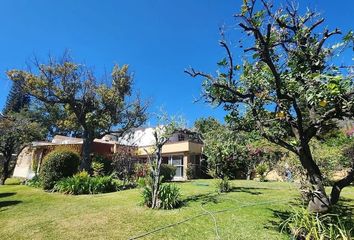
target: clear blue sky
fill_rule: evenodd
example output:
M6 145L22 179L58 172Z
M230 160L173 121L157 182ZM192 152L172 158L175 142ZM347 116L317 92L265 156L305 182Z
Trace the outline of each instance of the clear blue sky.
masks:
M98 76L103 74L104 70L109 71L114 63L122 64L129 63L135 76L135 89L139 91L143 97L152 100L150 112L156 111L162 105L169 114L176 115L182 114L191 125L197 117L213 115L221 120L225 114L221 109L214 109L203 103L193 103L194 99L199 97L201 90L201 81L189 77L183 73L184 68L191 66L213 73L216 69L216 63L223 55L223 51L218 45L219 34L218 27L224 24L228 26L234 25L233 14L239 11L242 0L107 0L103 1L95 0L63 0L59 1L37 0L0 0L0 109L2 109L12 83L6 78L5 71L12 68L25 68L25 62L35 54L44 60L49 53L57 56L63 53L64 49L69 49L75 60L93 66ZM322 12L327 19L326 24L330 27L339 27L345 30L353 28L354 0L299 0L301 7L309 6ZM240 35L235 34L235 39Z

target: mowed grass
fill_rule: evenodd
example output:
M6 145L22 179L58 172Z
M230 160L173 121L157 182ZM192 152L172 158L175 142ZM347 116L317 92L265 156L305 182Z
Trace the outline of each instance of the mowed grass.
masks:
M233 191L225 194L216 194L213 180L197 180L184 183L176 183L180 188L185 202L183 206L174 210L152 210L140 205L141 198L139 189L134 189L113 193L94 195L71 196L55 193L47 193L42 190L22 185L10 185L0 186L0 239L128 239L150 233L138 239L280 239L290 239L286 235L279 233L277 226L280 220L277 215L290 209L290 205L298 202L299 193L295 185L288 183L244 181L232 181ZM343 194L346 204L354 204L354 191L352 187L344 190Z

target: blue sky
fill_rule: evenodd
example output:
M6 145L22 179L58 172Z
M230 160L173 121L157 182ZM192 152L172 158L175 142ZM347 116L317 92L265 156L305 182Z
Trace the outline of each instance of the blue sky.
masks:
M224 24L230 28L235 25L232 15L239 10L242 0L131 0L127 1L119 0L75 0L48 1L44 0L0 0L0 109L2 109L11 85L5 74L6 70L14 68L25 68L25 62L35 55L44 60L49 53L58 57L67 48L76 61L83 62L87 65L94 67L97 76L103 75L104 71L109 71L114 63L122 64L128 63L135 77L135 89L141 93L142 97L151 100L150 112L155 112L162 106L170 115L183 115L191 125L197 118L210 115L222 119L225 114L221 109L214 109L202 102L194 103L194 99L199 98L201 91L201 81L187 76L183 71L187 67L192 66L207 72L216 72L216 63L223 55L223 51L218 45L219 34L217 29ZM309 6L322 12L327 19L326 24L330 27L339 27L345 30L353 28L354 1L350 0L333 1L329 0L299 0L301 6ZM239 33L233 33L232 37L236 39L240 37ZM338 61L347 62L350 57L344 57Z

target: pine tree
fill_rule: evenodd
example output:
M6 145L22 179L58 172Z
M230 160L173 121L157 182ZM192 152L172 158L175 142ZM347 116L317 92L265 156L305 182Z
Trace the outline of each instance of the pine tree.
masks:
M24 91L23 86L23 81L14 81L9 93L7 97L6 104L3 110L3 113L6 114L10 112L17 112L17 113L21 111L21 109L28 107L30 102L30 96Z

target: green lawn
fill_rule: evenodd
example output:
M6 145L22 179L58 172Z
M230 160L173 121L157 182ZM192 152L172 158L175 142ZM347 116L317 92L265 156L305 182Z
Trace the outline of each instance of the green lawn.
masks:
M253 181L233 181L234 191L229 193L219 195L215 193L213 180L199 180L185 183L178 183L186 203L181 208L174 210L151 210L140 205L140 190L136 189L107 194L76 196L71 196L54 193L47 193L39 189L21 185L12 185L0 186L0 239L128 239L157 229L161 229L140 239L218 239L218 234L223 239L288 239L287 236L279 233L275 223L280 221L276 215L288 210L291 203L296 201L299 195L295 185L287 183L260 183ZM354 204L354 188L346 188L343 193L347 204ZM172 226L168 225L181 222Z

